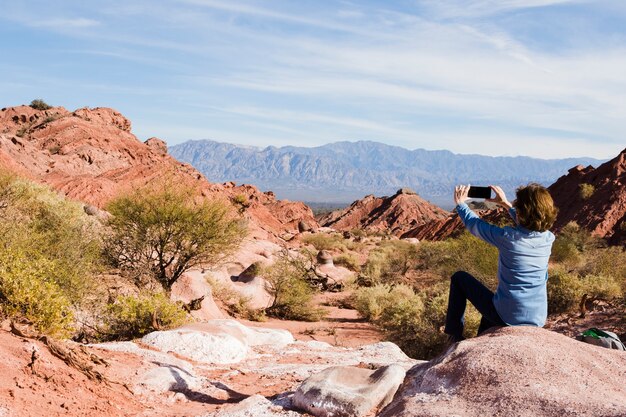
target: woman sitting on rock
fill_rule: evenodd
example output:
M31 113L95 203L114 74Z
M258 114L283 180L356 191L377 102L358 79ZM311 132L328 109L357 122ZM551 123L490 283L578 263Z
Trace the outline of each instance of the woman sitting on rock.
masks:
M553 224L556 218L557 210L547 189L537 183L516 189L516 201L511 205L501 187L491 186L497 197L487 200L507 208L516 225L515 227L499 227L486 222L478 217L467 205L469 186L456 186L454 196L457 212L468 231L479 238L497 247L499 251L498 264L498 284L495 294L470 274L462 271L456 272L451 279L445 330L451 343L463 340L464 315L468 299L482 315L478 335L493 326L519 325L544 326L547 315L547 292L546 287L548 262L555 236L548 230Z

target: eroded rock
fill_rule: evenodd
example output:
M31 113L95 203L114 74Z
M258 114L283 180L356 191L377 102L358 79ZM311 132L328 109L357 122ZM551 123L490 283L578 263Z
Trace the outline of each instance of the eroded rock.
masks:
M448 416L452 413L461 416L553 416L557 417L589 415L600 416L626 416L626 386L622 383L626 378L626 355L622 352L589 345L548 330L526 326L500 328L489 332L480 337L464 341L454 346L439 358L416 366L408 372L405 382L390 405L383 410L380 417Z
M392 400L393 396L405 378L405 371L403 367L394 364L382 367L375 371L361 368L342 366L331 367L306 379L297 390L292 399L293 405L310 413L317 417L363 417L375 409L386 405Z

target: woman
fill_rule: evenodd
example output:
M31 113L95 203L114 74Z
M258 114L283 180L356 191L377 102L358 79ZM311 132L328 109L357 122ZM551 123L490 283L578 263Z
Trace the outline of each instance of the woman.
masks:
M467 272L458 271L451 278L445 333L449 335L449 342L463 341L464 317L467 299L471 302L482 315L478 335L493 326L519 325L544 326L547 315L547 293L546 288L548 261L555 237L548 229L552 226L556 218L557 210L549 193L542 185L532 183L517 189L515 204L511 204L500 187L490 186L497 196L493 199L487 200L507 208L516 225L515 227L498 227L481 220L467 205L469 186L456 186L454 196L457 212L468 231L474 235L499 249L498 268L498 285L495 294Z

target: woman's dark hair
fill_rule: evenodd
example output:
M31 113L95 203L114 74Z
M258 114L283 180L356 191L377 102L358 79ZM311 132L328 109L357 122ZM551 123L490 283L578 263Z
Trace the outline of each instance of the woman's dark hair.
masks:
M552 197L546 188L536 183L531 183L526 186L519 187L516 191L516 198L515 205L518 223L525 228L534 231L542 232L550 229L555 222L558 210L554 205Z

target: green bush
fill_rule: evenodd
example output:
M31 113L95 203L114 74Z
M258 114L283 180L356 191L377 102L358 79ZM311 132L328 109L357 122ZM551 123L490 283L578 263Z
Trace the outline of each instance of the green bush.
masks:
M465 232L456 238L452 238L442 242L421 242L417 249L417 255L416 268L423 271L436 271L445 282L456 272L460 270L466 271L481 281L494 291L497 285L498 251L495 247L475 237L468 232Z
M212 291L212 296L214 300L221 302L232 316L253 321L266 321L265 313L263 309L253 309L250 305L251 298L248 296L244 296L231 287L226 284L220 283L211 277L207 277L207 281L211 287ZM252 269L259 273L260 273L260 263L254 263Z
M179 304L170 301L168 297L162 293L137 295L120 296L115 302L107 306L106 321L108 327L105 333L108 339L127 340L140 337L155 330L164 330L177 327L189 321L189 317ZM153 325L158 323L158 329Z
M302 242L313 246L319 251L323 250L327 250L331 251L336 250L344 252L348 250L348 248L346 245L348 241L341 236L337 234L316 233L314 234L310 234L303 237Z
M23 317L31 321L36 329L44 333L57 337L69 337L74 328L74 317L68 295L54 280L58 270L57 265L51 260L42 257L35 259L15 248L10 248L7 252L6 248L0 252L0 308L7 317Z
M409 298L415 296L414 292L410 287L403 285L392 286L388 284L380 284L372 287L364 287L360 288L355 292L354 301L354 307L366 320L374 321L378 320L384 311L390 307L397 299ZM417 303L421 304L420 298L414 298Z
M415 268L418 251L418 247L411 243L398 240L382 241L377 248L371 251L365 264L362 269L362 275L366 277L367 281L375 285L381 283L399 283L403 281L409 270Z
M333 263L339 266L343 266L353 271L360 271L360 263L358 258L355 254L351 253L347 253L338 256L333 259Z
M593 236L586 230L582 228L575 222L570 222L560 230L553 245L552 252L552 261L561 262L568 265L569 267L573 267L585 261L585 259L590 252L603 246L603 242L599 239Z
M314 306L312 302L316 290L311 285L307 279L308 269L303 260L285 255L278 259L278 261L264 271L263 275L267 282L267 289L274 298L272 305L266 311L268 315L289 320L317 321L324 317L326 313L323 309Z
M53 107L49 105L46 102L41 99L36 99L31 101L30 106L32 108L38 110L47 110Z
M85 215L81 205L66 200L46 187L34 184L7 174L0 174L0 262L2 270L0 274L0 303L5 314L11 316L24 316L31 320L39 331L59 336L68 336L73 327L73 311L85 305L85 295L92 293L96 284L92 277L99 269L100 242L98 237L97 222Z
M562 313L577 310L585 293L589 298L594 299L610 300L623 297L624 293L624 289L622 285L623 277L615 277L607 275L593 275L579 276L577 272L567 271L560 268L555 268L551 273L547 282L548 296L548 310L550 314Z
M595 191L595 187L591 184L585 183L581 183L579 186L579 194L581 198L581 199L586 200L590 198L594 193Z
M599 248L595 249L587 253L580 269L581 275L600 275L619 280L626 284L626 250L622 247L613 246L615 247Z
M358 289L355 294L355 307L359 313L382 329L388 339L396 344L409 356L420 359L429 359L440 353L447 336L442 331L445 321L447 307L448 293L446 285L438 285L425 292L415 293L410 287L401 284L394 286L382 284L372 287ZM465 318L465 337L473 337L476 333L481 315L472 307L468 305Z
M114 200L106 206L112 216L109 222L110 235L106 242L106 254L113 265L136 275L147 272L168 292L173 284L189 269L199 265L207 266L217 263L235 250L245 235L245 227L240 219L235 218L224 203L203 199L198 203L194 189L165 182L138 190Z
M623 295L623 291L622 286L618 279L610 276L596 275L588 275L580 279L582 291L592 298L606 300L610 300L622 297Z
M577 274L564 271L560 269L551 270L547 283L548 301L548 310L549 314L556 314L571 311L576 309L580 303L583 292L582 284Z

